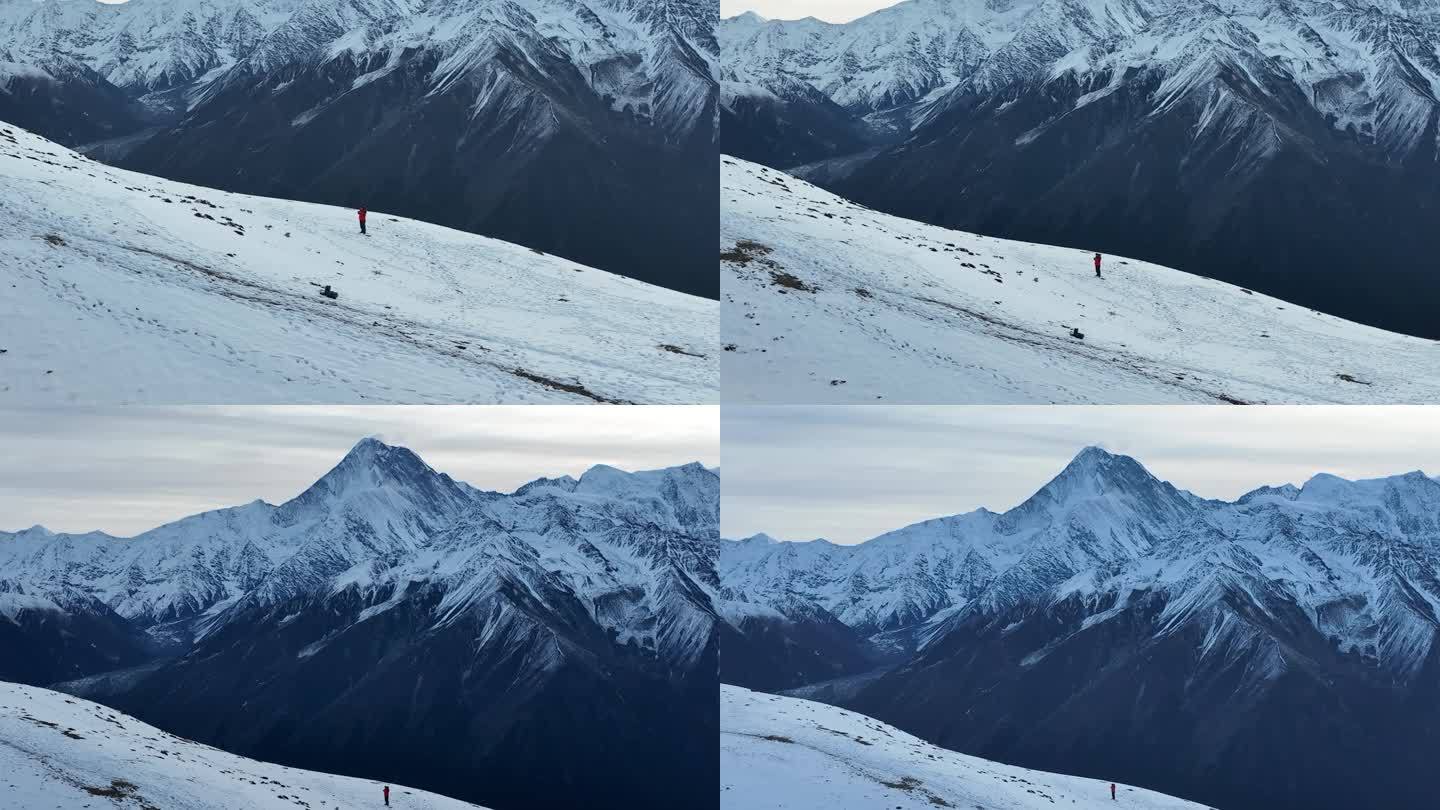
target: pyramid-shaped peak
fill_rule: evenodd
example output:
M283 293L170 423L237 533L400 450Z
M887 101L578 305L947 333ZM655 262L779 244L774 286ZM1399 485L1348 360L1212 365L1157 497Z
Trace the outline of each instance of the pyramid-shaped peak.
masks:
M413 452L407 448L388 444L374 437L368 437L358 441L339 463L322 477L312 488L338 493L361 487L371 487L397 483L419 484L440 476Z
M375 457L400 448L388 444L376 437L371 436L360 439L347 454L345 458L358 457Z
M1128 478L1138 474L1149 477L1149 474L1140 463L1130 456L1113 453L1095 445L1091 445L1084 448L1070 461L1058 477L1111 478L1118 476Z
M1162 483L1132 457L1114 453L1093 445L1082 449L1058 475L1049 482L1037 493L1037 497L1054 502L1061 502L1117 490L1148 490Z

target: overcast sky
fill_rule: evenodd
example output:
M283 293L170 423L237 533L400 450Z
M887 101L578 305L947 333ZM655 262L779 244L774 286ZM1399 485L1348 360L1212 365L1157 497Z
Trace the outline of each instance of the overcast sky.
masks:
M1118 407L1054 406L992 407L725 407L722 417L724 456L722 532L733 539L763 531L786 541L822 537L841 543L855 543L917 521L987 507L999 512L1014 506L1045 484L1079 451L1090 444L1135 457L1158 477L1205 497L1232 499L1262 484L1301 483L1321 470L1348 478L1378 477L1420 469L1440 475L1440 407L1233 407L1211 406Z
M711 406L555 406L421 407L230 407L0 410L0 529L13 531L40 523L55 531L101 530L127 536L200 511L246 503L258 497L275 504L293 497L332 468L357 441L368 436L410 448L434 468L480 488L507 491L541 476L577 475L598 462L634 471L699 461L709 467L719 464L718 408Z

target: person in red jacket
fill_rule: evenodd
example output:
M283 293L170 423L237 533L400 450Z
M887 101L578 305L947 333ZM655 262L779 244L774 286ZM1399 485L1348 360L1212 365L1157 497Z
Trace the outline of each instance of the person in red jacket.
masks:
M383 789L384 802L385 806L389 806L390 789L387 784ZM363 209L361 209L363 216ZM363 224L363 218L362 219L362 226ZM1113 793L1113 787L1112 790Z
M367 212L366 208L362 207L357 212L360 230L361 234L366 234L366 220Z
M1116 800L1116 786L1115 782L1110 784L1110 789L1112 801ZM1098 253L1097 255L1097 266L1098 264Z
M1094 267L1097 278L1102 277L1101 272L1102 257L1100 253L1096 253L1093 258ZM363 211L362 213L362 231L363 229Z

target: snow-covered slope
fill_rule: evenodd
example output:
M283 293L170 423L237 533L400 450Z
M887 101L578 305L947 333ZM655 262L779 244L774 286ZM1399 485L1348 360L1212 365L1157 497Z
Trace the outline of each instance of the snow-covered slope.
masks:
M0 261L7 269L0 319L7 324L0 359L0 401L18 404L186 402L702 402L717 398L716 304L583 266L511 244L372 211L368 236L361 236L352 210L227 193L176 183L98 164L23 130L0 124ZM320 285L332 285L340 297L332 301L320 296Z
M713 264L706 249L713 229L717 6L701 0L507 0L467 3L445 0L135 0L117 5L85 0L0 1L0 62L43 67L62 61L88 72L46 86L55 104L0 93L0 117L139 171L233 191L340 205L359 204L530 246L629 277L714 298ZM130 98L130 105L96 102L95 81L105 93Z
M1117 256L1104 259L1104 279L1095 279L1089 252L992 238L940 228L875 212L783 173L727 156L722 162L721 271L724 398L728 401L782 402L1121 403L1236 402L1257 403L1418 403L1440 401L1440 351L1435 342L1379 331L1224 283Z
M864 715L820 703L760 693L722 683L720 690L721 738L720 807L738 810L825 810L836 807L858 810L930 810L937 807L1037 810L1058 806L1084 808L1148 808L1152 810L1201 810L1204 806L1128 785L1117 785L1117 801L1110 800L1110 782L1019 768L945 750Z
M382 803L384 783L296 769L243 758L166 733L105 706L44 689L0 682L0 768L7 807L70 810L108 806L185 810L252 810L258 807L318 808L377 806ZM391 806L435 810L457 810L479 806L392 783Z
M1417 270L1416 260L1440 250L1425 213L1436 207L1440 112L1440 8L1435 3L1380 0L1229 0L1196 4L1176 0L910 0L843 25L737 17L723 22L723 151L799 174L864 205L925 222L1016 239L1131 256L1242 286L1361 323L1409 334L1440 339L1427 305L1440 291L1435 275Z

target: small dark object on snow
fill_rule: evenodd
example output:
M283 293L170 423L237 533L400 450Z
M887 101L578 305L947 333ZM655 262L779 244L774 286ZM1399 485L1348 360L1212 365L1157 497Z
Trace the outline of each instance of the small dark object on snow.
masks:
M325 285L320 293L323 296L333 300L338 298L338 292L332 290L330 285Z
M1084 334L1077 328L1072 328L1070 335L1072 337L1080 340L1084 340Z

